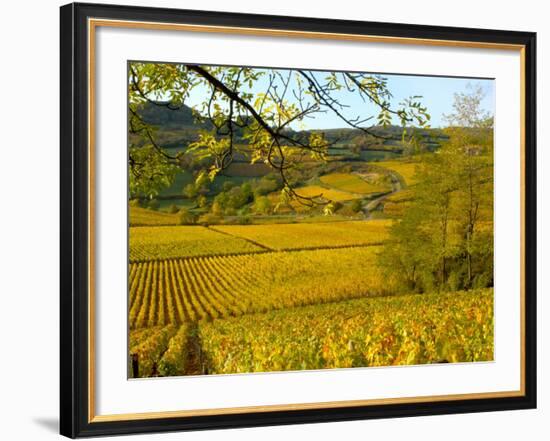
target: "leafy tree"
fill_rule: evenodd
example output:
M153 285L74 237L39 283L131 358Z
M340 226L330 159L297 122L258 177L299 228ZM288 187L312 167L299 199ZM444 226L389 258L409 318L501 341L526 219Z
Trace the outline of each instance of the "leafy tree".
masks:
M253 198L252 188L250 183L246 182L239 186L232 187L229 191L219 193L214 199L211 211L216 215L220 215L224 214L229 215L236 215L237 210L249 203L252 202Z
M455 95L455 109L465 114L452 115L452 120L473 125L470 126L453 126L444 130L449 139L437 153L420 156L421 163L415 180L419 183L411 188L413 199L402 220L391 228L391 246L386 247L380 260L390 274L401 281L405 288L423 291L468 289L492 284L493 243L492 238L493 174L493 139L491 127L486 127L490 119L484 112L471 110L480 102L479 90L475 89L472 96Z
M466 261L465 280L464 285L469 288L478 283L479 279L492 281L492 231L488 232L480 229L480 220L493 218L493 118L491 114L481 109L481 103L485 95L481 86L468 84L469 93L455 94L453 107L454 113L445 116L451 126L444 131L449 137L449 141L446 145L446 149L452 152L454 157L454 166L458 184L456 192L458 216L460 220L459 230L462 237L462 254ZM474 259L477 254L489 271L475 271L475 264Z
M390 231L391 240L380 255L380 263L388 278L395 280L397 286L401 285L405 291L412 291L431 290L434 284L433 277L433 270L434 264L431 243L429 232L421 227L425 218L425 213L420 205L413 205L407 210L406 214L402 220L393 224Z
M253 191L255 196L262 196L271 193L275 192L281 188L279 183L276 178L268 176L263 176L254 186Z
M254 212L261 214L269 214L271 213L273 208L271 202L269 198L265 196L259 196L255 198L253 208Z
M216 216L222 216L224 212L224 208L220 199L221 198L223 194L225 197L225 193L223 193L219 195L218 196L216 201L215 199L211 207L211 213Z
M130 198L141 196L153 197L158 195L161 190L169 186L173 181L178 170L178 167L167 159L165 155L159 154L158 151L149 145L139 147L134 147L130 146L129 165L129 186Z
M199 195L197 199L197 204L199 208L203 208L207 206L208 202L207 197L203 195Z
M356 136L351 140L350 145L350 150L355 154L360 154L362 150L367 150L371 147L375 146L375 145L380 143L380 139L369 134L364 134Z
M185 208L181 208L179 211L178 220L179 225L187 225L194 224L196 221L196 217L189 209Z
M342 208L343 204L337 201L330 201L324 206L323 210L323 214L326 216L330 216L334 214L337 211Z
M148 208L153 210L157 210L160 208L160 204L158 200L156 199L152 199L148 201L147 206Z
M353 200L350 207L353 212L356 213L360 212L362 209L362 202L360 199L356 199L354 200Z
M173 181L175 171L192 156L197 169L195 179L198 188L229 166L237 153L247 154L252 162L267 163L279 177L286 194L308 205L320 204L318 199L297 195L288 177L291 170L306 159L324 160L332 143L327 141L323 134L293 129L302 126L307 119L323 112L331 112L346 125L374 138L385 139L366 122L372 119L379 125L387 127L396 119L403 127L412 125L427 126L429 116L417 97L412 97L395 106L391 104L392 96L384 77L364 73L318 72L299 69L280 70L239 67L205 66L193 64L161 64L134 62L129 64L129 129L132 136L129 151L129 164L131 171L131 194L153 196ZM175 155L170 154L157 139L157 128L143 117L143 107L151 104L173 110L181 109L191 96L205 96L191 111L196 121L208 123L196 141L186 146L185 150ZM374 115L352 114L346 100L354 94L377 109Z
M453 113L444 115L444 118L450 127L459 127L482 128L492 129L493 125L493 116L487 111L481 110L481 103L486 94L480 84L475 85L470 82L467 86L467 92L458 93L454 93Z
M222 221L222 217L212 212L213 213L206 213L198 217L197 223L206 226L213 224L220 224Z
M195 198L198 194L198 190L196 184L194 183L190 183L185 185L182 191L182 194L187 198L191 199Z
M493 146L492 132L481 129L476 130L460 128L453 128L448 130L450 139L445 148L453 153L454 166L457 183L455 194L456 201L455 206L456 216L459 221L458 229L462 237L461 250L466 262L465 286L469 288L474 282L474 258L477 253L484 260L487 256L487 251L492 252L492 244L488 250L481 251L488 242L492 242L492 235L481 229L482 221L492 219L493 213ZM492 262L492 255L490 258L486 262Z
M222 191L226 192L230 190L236 185L231 181L229 180L225 181L224 181L222 185Z

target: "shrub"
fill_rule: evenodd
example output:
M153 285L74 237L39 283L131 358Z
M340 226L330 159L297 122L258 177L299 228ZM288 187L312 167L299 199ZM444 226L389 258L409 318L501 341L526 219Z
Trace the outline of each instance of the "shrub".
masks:
M343 203L336 201L332 201L328 203L328 204L324 206L323 211L324 215L332 215L343 207Z
M352 201L351 206L351 210L355 213L357 213L362 210L362 203L360 199L356 199Z
M280 188L280 184L276 179L269 177L262 177L256 184L254 188L254 192L255 196L262 196L276 191Z
M348 165L341 167L340 172L343 173L351 173L353 171L353 167L351 165Z
M251 202L253 197L251 186L249 183L245 183L240 186L233 187L229 191L220 193L215 197L212 209L213 214L219 214L224 213L228 214L228 210L236 210Z
M195 224L196 222L196 218L194 214L187 209L182 207L179 211L178 222L179 225L186 225Z
M201 208L203 208L207 206L208 202L207 198L203 195L200 195L197 199L197 205Z
M254 202L253 208L254 212L262 214L270 214L272 211L272 206L271 202L269 198L265 196L257 196Z
M196 185L192 183L186 185L185 186L182 191L182 194L187 198L191 199L196 197L198 193L198 190Z
M168 212L172 214L174 214L178 212L179 210L178 206L174 205L176 204L171 204L168 208Z
M152 199L147 203L147 207L150 209L154 210L158 210L160 207L160 202L156 199Z
M224 181L222 185L222 190L223 192L227 192L233 188L235 184L232 181L228 180L226 181Z
M212 215L217 216L219 216L223 214L223 207L219 200L215 200L211 208Z
M235 223L242 225L248 225L252 223L251 220L252 219L248 216L240 216L236 219Z
M223 219L222 217L213 213L205 213L198 218L197 223L202 225L207 226L211 224L218 224L222 223Z

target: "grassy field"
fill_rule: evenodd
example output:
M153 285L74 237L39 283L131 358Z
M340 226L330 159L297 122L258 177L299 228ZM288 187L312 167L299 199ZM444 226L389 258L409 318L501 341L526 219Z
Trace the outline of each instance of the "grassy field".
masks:
M324 184L345 192L358 193L362 194L381 193L391 191L391 185L386 182L380 182L380 180L371 183L355 174L349 173L334 173L326 175L320 177L320 181Z
M306 197L320 197L326 200L336 201L339 202L353 200L361 197L361 194L355 194L335 189L331 189L327 188L317 185L308 185L310 186L300 187L295 189L296 193L301 196Z
M232 253L239 253L259 251L261 248L243 239L229 236L217 231L200 226L164 226L160 227L136 227L130 229L129 240L129 257L131 262L208 255L218 255Z
M130 226L149 226L172 225L176 225L178 220L177 215L171 214L164 212L151 210L139 207L135 207L129 206L129 222Z
M192 209L196 207L196 202L182 197L177 199L162 199L158 200L159 204L159 211L164 212L169 212L170 206L175 205L178 209L183 208L188 209ZM177 219L177 214L176 217Z
M283 250L340 247L349 246L370 245L383 243L387 238L388 229L392 222L391 220L374 220L370 221L349 221L337 222L264 225L221 225L211 226L214 230L226 233L234 237L244 238L272 250Z
M360 156L363 161L371 162L372 161L376 161L389 160L394 158L400 156L399 154L391 151L376 151L362 150Z
M341 368L450 362L493 361L493 289L484 290L438 294L416 294L388 297L366 298L277 310L261 314L251 314L211 321L201 321L194 327L186 323L180 327L172 325L158 326L132 331L130 335L130 352L140 357L140 376L149 376L155 365L160 375L181 375L205 373L216 374L330 368ZM199 341L202 349L199 357L188 350Z
M384 161L376 162L375 165L381 167L391 170L395 172L402 177L404 181L407 186L413 185L416 183L415 176L418 163L406 160L394 160L392 161Z
M345 299L379 295L390 292L391 285L382 275L376 264L376 257L380 247L358 247L351 249L331 249L290 252L180 259L134 263L130 265L130 328L134 329L207 320L306 305L338 301Z

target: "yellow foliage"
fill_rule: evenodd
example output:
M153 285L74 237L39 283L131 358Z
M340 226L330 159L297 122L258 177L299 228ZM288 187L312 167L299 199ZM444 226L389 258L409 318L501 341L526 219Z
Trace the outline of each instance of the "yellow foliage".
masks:
M130 351L129 355L137 355L139 364L139 377L149 377L153 369L153 365L157 363L157 368L163 354L170 340L174 335L178 328L172 325L164 327L156 327L150 332L142 332L140 336L130 332ZM133 376L133 372L130 372L130 376Z
M300 187L293 190L299 195L305 197L313 198L318 197L324 200L339 201L346 201L356 199L361 197L361 195L338 190L336 189L329 189L316 185L309 185L311 186Z
M160 325L177 324L205 319L211 319L306 305L338 301L346 299L385 294L392 291L391 283L383 275L376 263L379 246L340 249L316 250L194 258L135 263L130 265L130 306L129 321L131 330Z
M388 228L392 225L392 220L370 220L366 221L351 221L316 223L276 224L254 225L218 225L211 228L213 229L252 241L270 249L279 250L338 247L345 246L381 244L388 238Z
M210 374L292 370L421 364L443 362L468 362L493 360L493 289L474 291L372 298L270 312L266 314L249 315L200 324L200 338Z
M404 213L407 208L410 204L414 195L411 190L405 189L392 194L385 198L383 202L383 211L385 215L393 217L401 217Z
M178 220L177 215L167 213L158 211L149 210L144 208L129 206L129 222L130 226L151 226L172 225L176 225Z
M393 171L400 175L408 186L413 185L417 183L415 179L416 170L419 165L419 163L408 160L396 160L392 161L385 161L373 163L376 165Z
M262 249L242 239L228 236L208 228L201 226L165 226L163 227L133 227L129 229L129 238L130 262L138 261L164 259L202 255L217 255L230 253L258 251Z

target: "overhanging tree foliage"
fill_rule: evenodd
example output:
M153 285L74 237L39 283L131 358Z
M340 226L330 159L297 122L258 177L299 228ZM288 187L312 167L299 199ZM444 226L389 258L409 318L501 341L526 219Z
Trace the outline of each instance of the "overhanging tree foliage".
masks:
M323 203L318 197L307 197L297 194L288 178L288 172L305 159L325 160L331 143L319 131L303 131L304 122L322 113L331 112L346 126L357 129L370 138L384 138L372 128L377 125L388 126L396 119L403 128L414 126L428 127L429 115L417 96L413 96L394 106L390 103L392 96L385 79L381 76L362 73L324 72L296 69L282 70L239 67L207 66L191 64L135 63L129 64L129 132L140 139L140 143L131 143L129 151L130 191L132 195L152 196L171 183L179 167L185 167L190 159L201 164L194 180L198 188L209 184L219 172L227 168L239 152L249 156L252 163L261 162L269 165L278 175L283 185L283 194L307 205ZM145 103L176 110L190 103L196 122L205 123L210 128L201 132L198 139L188 145L184 151L174 156L157 141L157 128L145 121L140 112ZM353 95L358 95L365 106L350 108L349 100Z

